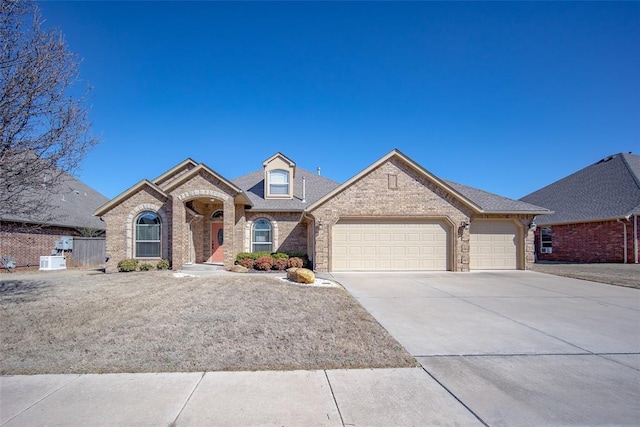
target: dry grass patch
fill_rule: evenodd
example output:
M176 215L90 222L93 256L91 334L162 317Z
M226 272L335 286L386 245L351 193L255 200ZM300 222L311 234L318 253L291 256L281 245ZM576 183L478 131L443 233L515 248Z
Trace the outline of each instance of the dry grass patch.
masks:
M0 309L2 326L0 340L1 374L141 372L362 368L417 366L415 361L343 288L316 288L291 285L272 275L227 275L193 278L175 278L171 272L149 272L106 274L77 271L0 274Z

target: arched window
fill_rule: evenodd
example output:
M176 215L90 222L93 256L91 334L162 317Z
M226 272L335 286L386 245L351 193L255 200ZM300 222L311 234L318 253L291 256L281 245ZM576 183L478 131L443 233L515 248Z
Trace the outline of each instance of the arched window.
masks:
M212 219L222 219L224 215L223 211L221 210L217 210L213 212L211 216Z
M272 243L272 230L271 223L267 220L263 219L259 219L253 223L252 234L252 252L268 251L271 252L273 247Z
M284 170L277 169L269 172L269 193L272 195L289 195L289 172Z
M156 213L150 212L142 212L137 218L135 222L135 258L161 258L161 222L159 217Z

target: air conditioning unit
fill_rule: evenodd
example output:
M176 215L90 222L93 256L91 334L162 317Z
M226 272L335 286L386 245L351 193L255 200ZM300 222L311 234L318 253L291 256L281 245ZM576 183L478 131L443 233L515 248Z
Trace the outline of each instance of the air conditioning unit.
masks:
M66 269L66 258L63 256L40 256L40 265L39 270L55 270Z
M552 248L550 247L542 247L540 250L541 253L548 254L552 253Z

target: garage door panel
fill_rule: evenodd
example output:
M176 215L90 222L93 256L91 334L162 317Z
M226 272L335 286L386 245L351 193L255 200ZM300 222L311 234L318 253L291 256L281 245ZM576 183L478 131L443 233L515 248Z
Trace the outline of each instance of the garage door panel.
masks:
M332 260L332 270L337 271L360 270L446 270L448 265L448 229L445 225L438 222L412 222L406 223L384 222L372 223L340 222L333 227Z
M517 269L517 225L512 221L488 220L477 220L471 223L470 236L470 269Z

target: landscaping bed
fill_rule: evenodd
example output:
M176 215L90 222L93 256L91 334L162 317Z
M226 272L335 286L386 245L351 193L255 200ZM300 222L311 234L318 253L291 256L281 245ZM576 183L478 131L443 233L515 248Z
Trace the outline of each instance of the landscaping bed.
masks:
M223 370L277 370L400 367L417 366L415 360L341 287L301 287L287 283L275 275L222 273L218 276L176 278L172 271L151 271L105 274L97 271L63 270L64 271L12 273L0 276L0 307L2 330L0 338L1 374L210 371Z

